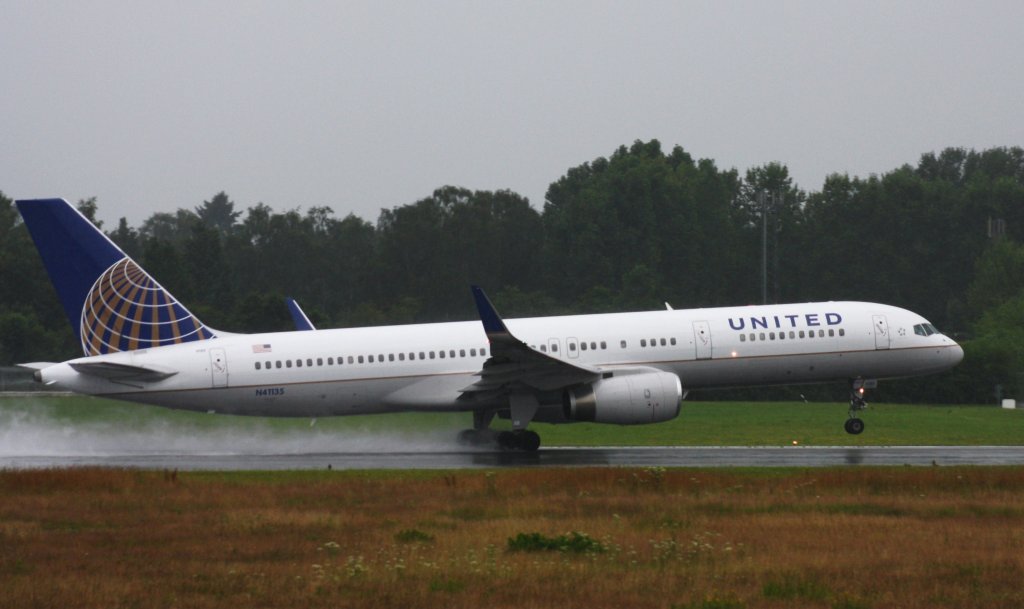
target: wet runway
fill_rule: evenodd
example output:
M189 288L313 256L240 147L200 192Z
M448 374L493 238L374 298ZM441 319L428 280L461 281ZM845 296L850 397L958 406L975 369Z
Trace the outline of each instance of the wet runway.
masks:
M475 451L357 452L265 454L256 452L228 454L181 452L67 455L0 456L0 469L91 466L191 470L288 470L331 469L467 469L478 468L628 466L637 467L778 467L975 465L1024 465L1024 446L997 447L926 446L922 447L643 447L545 448L535 453Z

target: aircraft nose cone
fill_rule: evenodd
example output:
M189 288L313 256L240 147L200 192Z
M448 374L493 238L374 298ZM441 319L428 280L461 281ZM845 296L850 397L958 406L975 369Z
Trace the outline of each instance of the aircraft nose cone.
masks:
M955 343L949 351L950 363L953 367L962 361L964 354L963 348L958 344Z

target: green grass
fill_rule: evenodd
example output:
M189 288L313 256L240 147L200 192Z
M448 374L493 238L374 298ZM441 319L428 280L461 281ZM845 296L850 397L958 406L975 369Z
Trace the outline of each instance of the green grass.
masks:
M536 423L530 426L541 435L545 446L650 446L663 445L696 446L721 445L748 446L798 445L809 446L848 445L1024 445L1024 410L1007 411L995 407L874 404L862 414L867 430L860 436L849 436L843 430L847 407L842 403L761 402L684 402L680 416L672 421L653 425L627 426L592 424L553 425ZM311 429L309 418L285 419L215 415L173 410L88 397L74 396L66 397L0 397L0 426L16 417L68 425L116 427L125 431L139 431L156 425L186 433L199 430L229 430L237 432L303 433ZM470 423L469 413L404 413L380 415L324 418L316 421L317 433L405 433L447 431L454 433ZM507 421L496 421L495 427L508 427Z

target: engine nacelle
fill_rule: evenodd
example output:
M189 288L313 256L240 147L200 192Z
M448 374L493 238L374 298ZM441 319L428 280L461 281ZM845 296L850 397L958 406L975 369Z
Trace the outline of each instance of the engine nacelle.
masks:
M566 419L574 421L585 421L620 424L639 424L661 422L673 419L678 415L683 394L679 377L672 373L651 370L642 372L625 371L589 384L566 390L563 396L563 408Z

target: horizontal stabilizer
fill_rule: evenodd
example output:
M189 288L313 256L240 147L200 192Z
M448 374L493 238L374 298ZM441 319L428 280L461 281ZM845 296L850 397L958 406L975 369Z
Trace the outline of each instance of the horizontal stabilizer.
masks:
M28 363L24 363L16 364L17 368L18 367L24 368L32 370L40 370L56 365L56 363L50 362L32 362Z
M176 370L158 366L139 366L109 362L70 362L69 366L81 374L85 374L113 381L127 381L154 382L163 380L177 374Z

